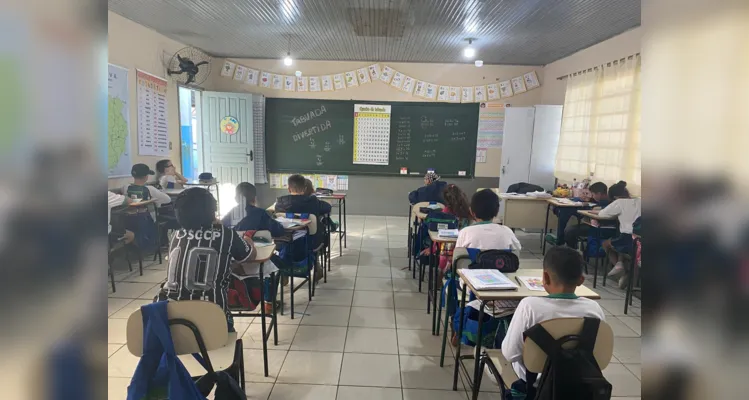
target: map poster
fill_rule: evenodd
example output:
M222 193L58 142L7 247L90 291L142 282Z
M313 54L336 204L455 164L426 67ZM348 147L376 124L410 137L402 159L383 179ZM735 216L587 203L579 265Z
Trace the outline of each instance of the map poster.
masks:
M129 90L128 81L128 69L109 64L108 69L108 112L107 147L108 177L113 178L130 176L132 164L131 157L130 122Z
M487 103L480 103L479 122L478 127L477 148L481 149L492 148L502 148L502 143L504 126L505 112L505 108L503 104L486 102Z
M167 81L163 79L136 69L137 75L138 127L138 155L157 156L168 156L169 150L167 115Z
M389 163L391 105L376 105L354 104L354 145L353 164L388 165Z

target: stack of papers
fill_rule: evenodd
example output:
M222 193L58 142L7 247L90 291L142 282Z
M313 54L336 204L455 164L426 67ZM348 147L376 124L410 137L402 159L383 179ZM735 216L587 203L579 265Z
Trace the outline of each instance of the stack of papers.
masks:
M276 220L286 229L300 225L299 223L291 219L283 217L278 217Z
M543 281L541 277L516 276L516 280L523 285L528 289L532 291L545 291L543 285Z
M438 232L438 237L445 238L457 238L459 234L459 230L457 229L439 229Z
M465 270L462 271L464 277L474 289L481 291L482 290L517 290L518 286L503 274L497 270L493 269L485 269Z
M552 196L551 194L541 191L537 191L539 192L532 192L526 193L527 196L537 198L551 198Z

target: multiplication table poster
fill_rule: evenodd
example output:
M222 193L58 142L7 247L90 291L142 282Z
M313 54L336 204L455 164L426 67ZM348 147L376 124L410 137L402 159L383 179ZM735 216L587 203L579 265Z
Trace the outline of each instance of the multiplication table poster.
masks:
M354 104L354 117L353 164L389 165L389 151L390 129L391 105L376 105Z

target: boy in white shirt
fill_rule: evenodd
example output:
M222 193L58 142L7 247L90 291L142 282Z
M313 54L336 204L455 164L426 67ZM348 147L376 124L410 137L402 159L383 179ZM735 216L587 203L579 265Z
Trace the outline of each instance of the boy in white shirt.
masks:
M507 332L501 346L502 352L506 360L512 363L513 370L521 380L526 381L526 370L522 360L524 340L523 333L528 329L539 323L552 319L590 317L605 320L604 312L598 303L590 299L577 297L574 293L577 286L582 285L584 281L582 256L576 250L562 246L548 249L543 261L543 279L544 289L550 294L545 297L527 297L520 302L513 316Z
M474 223L460 231L455 247L475 248L482 250L500 250L511 249L515 251L520 251L521 245L514 233L511 229L503 225L492 223L493 218L495 218L499 211L499 198L496 193L489 189L485 189L474 193L471 200L470 209Z
M165 204L171 203L171 199L167 194L162 192L155 187L147 184L149 175L153 175L155 173L145 164L134 164L131 170L131 174L133 178L133 183L125 185L122 190L122 191L127 197L139 199L143 201L154 199L156 205L160 207Z
M609 190L609 197L614 201L598 213L599 216L606 217L618 217L620 235L613 239L607 240L602 243L602 247L607 251L608 257L611 263L614 267L608 274L609 277L615 277L623 274L619 280L619 288L625 288L628 282L628 275L624 273L626 264L632 251L633 241L632 235L634 222L641 216L641 200L638 198L631 198L626 186L626 182L621 181L616 184L611 186Z

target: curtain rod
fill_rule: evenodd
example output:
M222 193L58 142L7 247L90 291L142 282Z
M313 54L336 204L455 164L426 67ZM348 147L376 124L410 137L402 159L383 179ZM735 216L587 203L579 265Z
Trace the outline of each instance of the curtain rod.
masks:
M589 72L596 70L598 70L599 66L594 67L564 75L556 78L558 80L562 80L571 76L572 76ZM629 59L633 59L635 57L640 56L640 53L636 53L636 54L616 60L600 65L600 67L610 67L615 64L621 62L625 61Z

